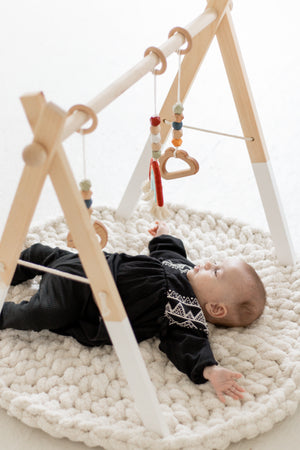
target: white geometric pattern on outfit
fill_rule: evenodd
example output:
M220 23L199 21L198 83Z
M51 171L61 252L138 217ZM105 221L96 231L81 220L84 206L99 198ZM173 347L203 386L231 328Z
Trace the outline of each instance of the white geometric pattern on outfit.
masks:
M188 297L182 296L178 293L173 290L168 290L167 294L168 302L165 309L165 315L168 319L170 324L175 324L181 327L190 328L190 329L203 330L208 336L208 330L206 320L204 316L203 312L196 298L197 297Z
M185 264L181 263L175 263L170 260L165 260L161 262L163 263L162 264L178 270L182 273L187 273L190 269L191 271L191 267Z

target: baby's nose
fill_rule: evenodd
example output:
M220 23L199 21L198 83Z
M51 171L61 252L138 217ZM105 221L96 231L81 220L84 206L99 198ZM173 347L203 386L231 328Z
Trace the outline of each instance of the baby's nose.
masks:
M212 266L213 265L209 262L206 262L204 266L205 271L206 270L210 270Z

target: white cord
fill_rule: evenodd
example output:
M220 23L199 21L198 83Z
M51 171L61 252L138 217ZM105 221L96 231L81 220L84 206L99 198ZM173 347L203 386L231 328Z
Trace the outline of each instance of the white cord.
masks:
M177 51L178 55L178 79L177 96L177 102L180 103L180 93L181 77L181 55L179 50Z
M157 114L157 87L156 76L155 72L153 72L154 82L154 116L158 115Z
M83 178L86 179L86 155L85 140L85 136L83 128L82 130L81 128L80 133L82 137L82 148L83 166Z

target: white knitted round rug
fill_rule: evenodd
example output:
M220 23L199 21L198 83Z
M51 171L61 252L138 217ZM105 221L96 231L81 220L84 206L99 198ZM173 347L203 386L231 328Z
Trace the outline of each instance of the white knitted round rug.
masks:
M227 398L226 407L218 400L209 384L195 385L172 365L158 348L158 340L152 339L141 343L140 348L158 395L162 410L171 431L170 437L161 439L154 433L145 430L135 409L130 392L114 351L112 347L86 348L71 338L59 336L47 331L39 332L0 331L0 406L29 426L39 428L53 436L84 442L88 447L102 446L106 449L225 449L231 443L269 431L276 423L296 411L300 396L300 267L283 267L278 264L270 235L233 220L176 206L170 207L171 215L169 221L171 233L183 239L190 259L196 263L212 258L219 262L227 256L240 256L255 267L265 283L268 296L268 304L262 317L254 325L244 329L221 329L210 325L210 339L216 359L224 366L242 373L245 377L239 382L248 391L241 402ZM146 253L150 236L147 231L154 219L140 206L129 221L116 220L114 210L107 208L97 208L94 215L105 223L109 232L107 251L124 251L131 254ZM62 217L30 231L25 246L38 242L65 247L67 228ZM38 285L28 282L10 289L7 300L18 302L31 296Z

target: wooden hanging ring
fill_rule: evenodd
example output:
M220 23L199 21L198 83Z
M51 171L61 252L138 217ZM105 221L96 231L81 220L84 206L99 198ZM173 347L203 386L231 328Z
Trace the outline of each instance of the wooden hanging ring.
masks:
M99 237L100 239L99 244L102 250L106 245L108 240L108 233L106 228L103 224L102 222L95 220L93 223L93 227L96 233ZM76 248L75 244L72 237L71 232L69 232L67 236L67 246L70 248Z
M85 105L81 104L76 104L70 108L67 114L67 116L71 115L72 114L76 111L80 111L86 113L89 117L93 121L90 127L86 129L80 129L76 131L79 133L84 134L88 134L92 132L96 129L98 123L98 119L96 113L89 107Z
M144 53L144 57L145 57L151 53L151 52L157 54L155 55L159 57L161 64L161 65L160 69L154 69L153 73L156 75L160 75L160 74L164 73L167 67L167 63L166 58L162 51L159 48L151 46L146 49Z
M94 229L96 233L100 238L100 245L102 249L106 246L108 239L108 233L106 228L103 224L102 222L95 220L93 224Z
M192 38L189 32L185 29L181 27L175 27L171 29L169 33L168 38L172 37L175 33L179 33L183 35L187 43L187 47L184 49L178 50L178 52L182 55L188 53L192 47Z

